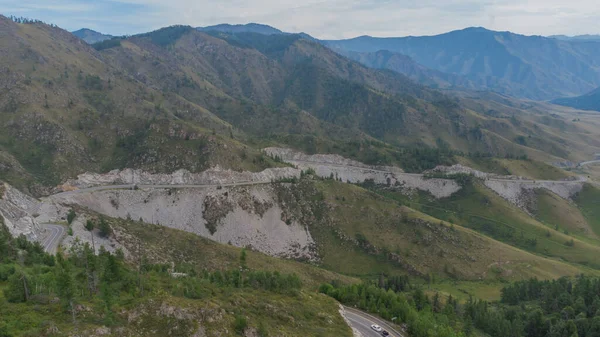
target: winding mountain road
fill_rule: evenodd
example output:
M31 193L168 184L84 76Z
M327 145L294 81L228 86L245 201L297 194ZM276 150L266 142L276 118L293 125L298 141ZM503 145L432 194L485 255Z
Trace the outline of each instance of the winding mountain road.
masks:
M372 323L378 325L385 330L389 332L391 337L407 337L395 329L391 327L389 323L379 318L355 309L347 307L344 307L344 315L350 323L351 327L357 331L364 337L382 337L381 333L374 331L371 327Z
M65 227L60 225L50 224L42 224L41 226L45 227L49 232L48 234L42 242L42 246L47 253L52 254L56 254L57 249L65 234Z
M62 192L52 195L58 197L106 190L123 189L132 189L136 188L145 189L168 189L173 188L177 189L188 188L203 188L226 187L245 186L265 184L270 184L272 181L242 181L244 182L230 183L224 183L220 184L216 183L212 184L130 184L104 185L89 187ZM557 183L570 184L587 180L584 178L576 181L572 180L559 181L553 180L512 179L492 178L487 178L487 180L526 183ZM412 173L403 173L377 170L360 167L353 167L351 168L397 175L400 176L424 177L424 174ZM342 165L331 165L334 166L338 166L342 167Z
M61 192L51 196L64 196L87 193L98 191L118 189L128 189L133 190L136 186L141 189L152 188L160 189L183 188L203 188L226 187L243 186L263 184L270 184L270 181L257 181L253 182L242 182L234 183L212 184L186 184L182 185L172 184L133 184L111 185L104 185L72 190L72 191Z
M582 167L587 165L596 164L600 163L600 160L591 160L593 161L589 161L583 162L578 164L579 167Z

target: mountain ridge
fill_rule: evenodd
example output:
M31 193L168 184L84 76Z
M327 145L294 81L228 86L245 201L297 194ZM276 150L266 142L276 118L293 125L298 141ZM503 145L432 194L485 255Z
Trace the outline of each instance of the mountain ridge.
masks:
M561 40L568 40L589 41L600 41L600 35L590 34L585 34L583 35L568 36L566 35L552 35L547 37L552 38L553 38Z
M233 33L250 32L268 35L279 34L284 34L281 30L268 25L256 23L238 24L230 24L224 23L222 24L213 25L211 26L199 27L195 28L200 31L217 31Z
M92 44L100 42L107 40L112 39L114 36L98 32L91 29L85 28L83 28L76 31L73 31L72 34L80 38L89 44Z
M367 35L345 40L318 40L305 33L293 34L284 32L271 26L257 23L246 24L223 24L195 28L200 31L209 33L238 34L255 33L265 35L296 35L325 45L343 55L373 68L388 69L407 75L417 82L437 88L459 88L471 90L492 90L502 94L538 100L548 100L585 93L600 85L600 73L597 69L594 48L581 46L581 43L597 43L594 39L563 39L556 36L547 38L536 35L526 35L503 31L495 31L480 27L470 27L437 35L376 38ZM417 65L407 61L388 66L373 61L374 54L385 51L391 52L410 57ZM559 64L555 64L551 57L538 56L527 44L537 44L548 53L556 54L558 59L565 59ZM99 42L112 37L91 31L96 35L88 33L87 43ZM423 46L422 39L431 40L428 44L444 46L437 49ZM456 56L442 56L442 62L432 55L448 53ZM551 67L560 69L557 75L546 70ZM459 41L471 41L465 45ZM458 50L455 45L462 46Z
M393 38L379 38L361 37L352 39L323 41L325 44L335 49L342 49L358 52L376 52L380 50L387 50L404 54L428 68L467 77L481 88L485 88L513 96L541 100L551 99L586 92L600 85L600 73L597 69L600 43L592 41L587 43L564 41L536 36L528 36L506 32L499 32L473 27L432 36ZM556 60L561 60L559 65Z

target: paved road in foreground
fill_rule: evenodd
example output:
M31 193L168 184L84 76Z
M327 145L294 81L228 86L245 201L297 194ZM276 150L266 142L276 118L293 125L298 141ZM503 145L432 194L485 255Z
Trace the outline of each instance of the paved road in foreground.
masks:
M42 242L42 246L47 253L52 254L56 254L57 249L59 245L65 234L65 230L64 226L57 225L53 224L42 224L42 226L46 228L50 232Z
M402 334L396 330L391 327L387 322L381 319L371 315L358 310L347 307L344 307L345 316L348 320L353 328L359 331L363 337L382 337L381 333L374 331L371 327L372 323L378 325L389 332L390 336L397 337L407 337Z

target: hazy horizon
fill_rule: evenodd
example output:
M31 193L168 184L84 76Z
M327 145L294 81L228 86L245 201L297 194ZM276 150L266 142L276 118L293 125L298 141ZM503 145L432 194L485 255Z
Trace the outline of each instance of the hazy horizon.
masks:
M478 1L470 0L422 1L416 4L411 1L370 0L366 1L309 0L300 5L290 0L261 0L250 3L238 0L209 1L173 0L168 2L160 0L99 0L92 3L85 0L0 0L0 13L37 19L54 24L70 31L86 28L113 35L128 35L151 31L163 27L178 24L194 26L207 26L224 23L234 24L257 23L264 24L292 33L304 32L319 39L333 39L350 38L365 35L383 37L435 35L469 27L482 27L497 31L509 31L525 35L549 36L554 35L594 35L600 33L600 10L594 0L575 0L567 4L558 0L533 0L522 2L514 0L502 0Z

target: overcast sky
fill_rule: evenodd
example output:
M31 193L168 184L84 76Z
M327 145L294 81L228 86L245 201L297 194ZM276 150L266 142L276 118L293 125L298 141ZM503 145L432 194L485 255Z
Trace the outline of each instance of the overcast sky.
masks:
M100 0L0 0L0 13L38 19L55 24L68 30L74 30L84 27L115 35L140 33L175 24L202 26L224 23L242 23L255 22L267 24L288 32L305 32L318 38L329 39L349 38L362 35L383 36L431 35L472 26L481 26L495 30L506 30L529 35L545 35L562 34L571 35L600 33L600 6L597 0L284 0Z

